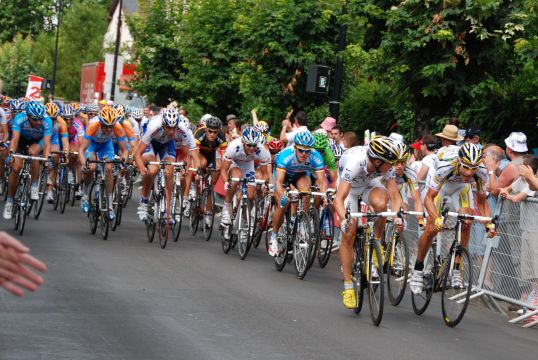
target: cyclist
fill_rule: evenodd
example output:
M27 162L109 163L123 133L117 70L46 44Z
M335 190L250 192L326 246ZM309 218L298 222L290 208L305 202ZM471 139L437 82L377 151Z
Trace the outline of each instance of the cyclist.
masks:
M228 145L225 134L222 131L222 122L219 118L212 116L206 117L204 114L204 126L197 129L194 134L195 141L199 151L201 168L210 168L214 170L214 174L212 177L213 186L218 179L220 167L217 161L226 149ZM187 192L189 190L188 197L192 199L197 195L196 190L192 182L192 176L186 176L185 194L184 195L187 199ZM184 203L185 205L185 215L190 217L190 202L188 201Z
M78 158L81 165L85 166L86 158L93 160L99 159L114 160L114 149L112 141L113 136L117 137L120 150L122 153L126 151L125 136L122 126L118 123L114 109L108 106L104 106L100 111L98 116L91 119L85 132L83 141L79 148L79 153ZM83 173L83 197L81 203L81 210L87 214L90 208L89 199L89 190L92 180L92 176L97 167L97 164L88 164ZM113 210L113 163L107 163L104 170L106 178L108 202L110 205L109 220L115 220L115 213Z
M135 134L136 142L140 141L140 122L142 121L143 117L143 110L138 108L134 108L131 112L128 117L128 119L130 122L132 127Z
M69 145L67 125L60 115L59 117L60 110L55 102L48 102L45 106L48 116L53 120L53 133L51 139L51 151L55 152L59 152L62 147L67 153L69 150ZM53 203L54 199L52 190L56 180L58 166L60 158L59 154L52 154L52 161L53 167L51 168L50 175L51 183L47 185L47 196L46 198L48 203ZM63 112L67 112L67 115L72 117L74 113L71 108L66 105Z
M6 113L6 117L1 119L0 124L2 131L2 142L8 143L11 138L12 134L12 127L14 118L22 111L24 111L26 104L22 101L18 99L12 99L8 101L9 113L10 114ZM3 177L5 168L4 160L8 156L9 152L9 148L5 145L4 149L0 149L0 177ZM4 100L4 104L7 98L8 100L7 96Z
M37 156L42 153L44 157L49 157L51 149L52 121L48 115L47 117L45 106L35 101L31 101L26 104L26 110L17 114L13 121L12 133L12 137L10 145L10 151L14 153L26 153L32 156ZM13 161L12 170L9 177L7 197L4 209L3 217L7 220L12 218L13 197L19 181L19 173L22 167L22 160L16 157ZM39 161L32 161L31 168L31 200L38 200L39 196L38 191Z
M224 206L221 215L221 225L228 226L231 224L231 202L237 190L238 183L234 181L230 181L230 178L245 178L253 182L255 178L255 172L254 161L259 160L262 179L267 181L269 178L268 165L271 160L271 156L269 152L262 143L263 134L254 127L248 127L243 130L240 138L233 140L229 145L226 151L220 172L226 193L224 201ZM256 187L249 184L248 193L248 200L253 201ZM224 234L228 235L230 233L225 230Z
M160 160L173 162L175 159L175 137L179 120L179 115L175 109L171 108L163 108L159 115L153 117L143 126L141 140L134 153L135 162L142 177L142 184L141 197L137 213L141 221L147 220L149 194L156 176L160 169L158 165L150 165L146 166L146 162L151 162ZM174 168L171 166L166 166L165 173L166 190L165 192L167 208L168 213L172 191ZM171 217L170 222L175 221Z
M326 174L329 184L332 185L336 181L337 177L337 171L336 160L334 155L329 146L328 138L324 132L326 130L320 129L324 131L316 130L313 134L315 142L313 147L321 154L326 168Z
M303 131L295 134L292 145L279 152L275 160L276 165L275 188L275 205L273 219L273 229L269 246L269 254L272 256L277 256L280 250L277 235L284 219L285 210L288 204L288 200L285 194L285 186L291 185L300 191L310 191L311 187L311 182L310 173L316 173L316 183L322 192L326 190L326 178L324 172L324 163L321 154L313 148L315 141L313 135L308 131ZM305 211L309 211L309 200L304 201Z
M80 144L81 144L84 136L85 130L84 126L77 116L76 104L80 108L80 104L74 102L75 106L74 108L72 103L71 106L64 106L64 109L62 113L62 117L65 122L67 127L69 146L69 152L78 152ZM79 181L82 177L81 166L77 161L77 155L70 155L68 158L68 166L71 170L74 167L76 168L76 176ZM75 197L79 200L82 196L82 191L77 182L75 185ZM68 174L68 183L74 183L75 181L71 171ZM69 111L71 107L73 111ZM79 115L80 111L78 111Z
M377 136L372 139L368 146L356 146L345 151L339 161L338 174L338 185L334 204L337 214L341 220L342 240L339 251L344 280L343 303L346 308L351 309L356 307L356 300L351 279L351 270L353 259L353 248L357 227L357 219L346 219L346 209L356 213L359 209L359 198L369 205L370 210L377 212L386 211L390 199L392 209L399 209L401 205L401 200L395 178L393 165L404 158L405 154L392 140L384 136ZM381 217L376 220L374 230L374 237L378 240L382 238L386 219ZM394 220L398 231L404 230L401 221ZM386 185L381 184L380 177L384 179Z
M428 216L425 229L419 240L416 260L413 273L410 280L411 291L415 294L421 294L423 287L423 280L424 260L433 239L443 227L443 220L440 216L443 198L447 198L457 212L473 215L474 211L471 207L473 203L473 193L471 189L471 184L476 181L476 202L481 216L490 217L490 209L484 186L488 180L487 168L482 164L483 156L482 149L475 144L466 143L459 148L457 153L452 152L452 157L448 157L446 153L438 158L436 173L427 185L427 192L425 196L424 203ZM463 286L461 274L456 265L451 280L451 286L459 289ZM462 228L461 241L463 246L467 247L470 236L471 227L470 223L465 223ZM486 227L488 237L493 237L496 233L494 225L489 222Z

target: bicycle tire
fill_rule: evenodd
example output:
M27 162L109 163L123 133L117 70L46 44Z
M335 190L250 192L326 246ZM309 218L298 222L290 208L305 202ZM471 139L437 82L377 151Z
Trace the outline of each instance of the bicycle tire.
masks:
M248 254L252 243L251 208L249 201L245 199L241 199L239 203L237 216L238 220L237 232L238 244L238 249L239 255L241 260L244 260Z
M195 199L197 200L191 201L191 205L190 212L191 212L189 222L190 231L192 236L196 235L198 229L199 221L200 204L200 200L199 198Z
M441 302L443 319L446 325L450 327L455 327L460 323L464 316L469 303L473 285L473 276L472 261L467 249L460 245L456 246L456 254L459 254L460 258L460 265L459 269L462 274L462 277L464 288L460 290L454 288L448 284L450 271L447 265L443 273L441 294L442 295ZM456 304L457 309L454 315L450 309L448 308ZM454 297L457 297L457 301ZM449 259L447 259L448 264Z
M362 229L357 233L353 247L353 251L354 257L352 265L351 273L352 281L356 299L356 306L353 310L356 315L359 315L362 309L364 302L364 295L366 287L366 281L363 246L364 244L364 233Z
M100 187L100 206L101 228L101 237L104 241L108 239L109 229L110 228L109 213L110 210L108 196L106 192L106 187L104 183L103 183L99 185Z
M119 179L114 179L113 182L113 192L112 207L116 213L116 217L114 221L112 222L111 227L111 231L115 231L118 226L120 221L119 212L118 208L121 207L121 190L119 184L120 183Z
M211 187L208 187L204 192L201 203L202 214L201 218L203 234L206 241L210 240L213 229L214 224L215 204L214 192L213 192ZM208 197L209 199L210 197L212 206L209 212L205 212ZM209 222L209 226L207 225L206 220L208 216L212 216Z
M327 207L323 209L320 218L319 226L320 242L318 250L318 263L320 268L324 268L328 264L332 251L332 246L334 239L334 220L332 211L328 205ZM328 231L324 228L327 226L330 227ZM322 241L326 241L323 244L326 246L322 246Z
M302 212L297 215L293 234L293 256L297 278L300 279L304 279L308 271L308 264L310 257L312 242L312 233L310 227L310 220L308 214L304 212Z
M433 246L428 252L425 259L424 264L424 283L422 292L419 294L415 294L411 291L411 299L413 310L416 315L422 315L426 310L432 298L434 292L437 285L436 275L438 270L438 266L434 259L434 254L435 250Z
M372 239L370 242L369 251L370 253L368 259L368 274L367 278L368 282L368 296L371 319L374 325L377 326L381 323L383 315L384 301L384 285L383 262L379 242Z
M62 172L63 170L61 164L56 175L56 178L55 183L52 188L53 194L53 209L55 212L58 208L60 204L61 198L60 200L61 190L61 178Z
M315 207L311 207L309 213L310 223L311 239L310 243L311 243L308 262L307 267L309 269L311 268L316 258L317 251L319 247L320 241L320 234L319 230L320 230L318 225L320 221L319 212Z
M229 225L225 226L221 224L221 241L222 249L225 254L228 254L230 250L232 247L232 241L231 226ZM225 235L225 232L229 233Z
M63 214L65 213L66 206L69 201L70 195L70 186L68 182L68 177L66 172L65 171L62 177L62 182L61 182L63 190L63 197L61 197L60 206L60 213Z
M149 243L153 242L155 234L156 229L156 225L154 221L155 203L155 199L153 193L153 191L151 191L148 201L148 213L147 217L145 221L146 229L146 233L148 240Z
M409 252L407 243L401 235L395 234L394 245L391 237L390 242L387 248L385 255L387 289L389 301L393 306L397 306L402 300L406 290L409 271Z
M24 180L24 185L20 194L19 203L19 216L20 216L17 228L18 234L22 237L25 227L26 220L28 213L25 208L29 206L30 202L28 180L27 178L25 182Z
M180 185L175 185L175 192L172 198L171 203L171 208L173 212L174 220L174 226L173 230L174 234L174 242L177 242L179 240L179 236L181 232L182 225L183 219L183 193L182 189Z
M90 231L91 235L96 233L99 217L99 205L96 186L95 187L95 183L92 183L89 194L89 199L90 209L88 215L89 219Z
M45 170L40 173L40 174L38 186L39 197L37 201L36 206L34 209L34 219L38 219L41 213L46 195L47 184L47 180L49 173L49 171Z
M159 234L159 244L161 249L165 249L168 241L170 220L169 213L166 209L166 204L165 206L166 200L163 193L159 200L160 204L159 209L159 216L157 225L158 229L157 230ZM164 207L164 211L162 210Z
M265 197L257 197L254 202L254 216L252 237L254 249L258 247L264 230L265 222L265 211L264 213L265 205Z

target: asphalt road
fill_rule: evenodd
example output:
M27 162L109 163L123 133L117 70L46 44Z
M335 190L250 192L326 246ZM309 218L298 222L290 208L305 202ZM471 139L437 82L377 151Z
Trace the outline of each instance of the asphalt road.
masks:
M219 239L215 234L209 243L197 236L192 237L185 226L179 243L172 243L164 250L147 242L144 227L136 220L134 202L130 202L121 227L106 240L90 234L87 219L75 208L69 208L63 216L46 207L39 221L29 220L22 241L30 247L33 254L47 263L46 283L37 292L18 299L0 290L0 359L325 359L523 359L536 358L538 339L536 329L525 329L507 323L505 318L476 305L470 306L463 322L453 329L443 324L439 299L434 300L425 314L420 317L413 313L408 294L398 308L387 305L380 327L373 327L367 307L359 317L342 307L340 293L342 285L336 256L323 271L315 264L304 280L296 279L293 266L288 265L282 273L276 272L271 258L260 249L253 250L245 261L240 261L235 249L226 255L222 252ZM11 229L11 223L1 219L0 229Z

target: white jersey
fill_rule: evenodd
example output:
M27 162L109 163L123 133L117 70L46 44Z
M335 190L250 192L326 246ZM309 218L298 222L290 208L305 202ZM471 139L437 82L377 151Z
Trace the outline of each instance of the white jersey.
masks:
M456 157L455 159L443 161L438 161L437 168L435 172L435 176L427 183L427 187L436 191L440 191L444 183L464 183L459 173L459 162ZM479 191L484 191L483 187L487 183L489 178L487 170L484 164L480 164L476 173L468 183L476 182L478 192Z
M352 188L364 187L365 186L372 181L380 178L381 177L385 180L395 179L395 174L393 166L387 172L383 173L377 172L369 173L367 169L367 158L368 146L356 146L345 151L339 161L338 174L339 180L350 183Z
M130 117L128 119L131 125L135 136L139 138L140 136L140 126L139 124L134 118Z
M162 118L160 115L156 115L147 122L142 125L142 130L141 141L148 145L153 141L163 144L176 139L173 137L169 138L163 128ZM185 125L181 125L176 128L184 133L185 141L186 143L190 144L190 148L196 148L195 141L191 131L184 126Z
M432 153L434 154L429 154L422 159L422 165L427 167L428 171L425 180L426 184L432 179L435 174L436 165L437 161L437 153Z
M260 165L268 165L271 161L271 156L269 151L261 144L257 144L257 148L251 155L247 155L245 152L241 137L229 143L224 156L224 159L239 164L252 162L259 159Z
M189 150L192 150L197 149L196 141L194 137L193 133L190 127L179 126L176 132L175 139L176 149L179 149L185 146L188 146Z

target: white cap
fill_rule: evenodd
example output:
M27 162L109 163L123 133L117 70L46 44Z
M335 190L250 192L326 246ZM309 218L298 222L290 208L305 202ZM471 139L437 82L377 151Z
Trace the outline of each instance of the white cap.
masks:
M397 133L391 133L389 136L390 139L396 143L404 143L404 139L402 135Z
M527 138L525 134L521 132L512 132L509 137L505 139L505 143L507 147L516 152L518 152L523 153L528 151L527 142Z

